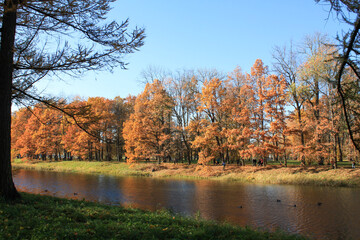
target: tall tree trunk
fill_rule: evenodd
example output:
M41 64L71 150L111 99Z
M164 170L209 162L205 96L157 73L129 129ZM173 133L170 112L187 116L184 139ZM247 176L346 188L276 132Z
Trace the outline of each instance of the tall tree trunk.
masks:
M297 102L296 108L298 117L298 121L300 128L300 133L302 149L301 152L302 152L301 157L301 165L305 166L306 162L306 161L305 157L303 153L303 149L305 146L305 138L303 130L302 116L301 112L301 108Z
M120 132L120 128L117 128L117 132L116 143L116 155L117 161L119 161L120 162L122 158L122 154L120 150L120 135L119 137Z
M338 157L340 162L343 162L343 154L341 141L340 136L341 135L337 134L337 141L339 153L339 157Z
M15 38L17 3L10 0L6 0L4 4L2 24L1 35L0 58L0 196L9 201L20 198L20 196L16 189L12 179L11 162L11 104L12 84L13 62L13 53Z
M106 161L111 161L112 159L111 154L112 150L111 148L111 144L110 140L107 140L106 143Z
M287 157L286 150L284 150L284 156L283 154L284 158L284 166L287 167ZM283 139L284 149L286 145L286 138L284 134L283 137Z
M190 149L189 151L188 149L185 155L186 160L187 158L188 164L189 165L191 165L192 157L190 153ZM181 155L181 159L185 158L183 157L185 156Z
M314 88L315 96L315 105L313 106L314 108L314 116L316 120L316 132L317 144L320 145L321 143L321 139L319 136L318 128L320 125L320 108L319 110L320 102L320 96L319 79L314 78L315 84L315 90ZM323 156L319 156L318 159L318 164L323 166L324 162Z
M333 137L333 156L331 156L331 154L330 153L331 158L330 161L331 166L332 164L332 168L336 169L337 167L338 158L337 151L337 139L338 139L337 137L338 133L334 133L336 134L333 134L332 139ZM328 141L331 142L331 139Z
M93 160L93 152L92 143L89 139L88 144L88 160L91 161Z

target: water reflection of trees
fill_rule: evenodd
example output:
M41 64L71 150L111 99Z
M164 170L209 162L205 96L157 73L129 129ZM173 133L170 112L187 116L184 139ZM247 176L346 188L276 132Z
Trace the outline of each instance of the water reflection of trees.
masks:
M244 226L248 225L258 228L274 229L278 228L287 231L304 234L311 234L315 237L323 237L344 239L350 237L356 240L360 235L360 229L356 226L360 210L358 200L360 189L342 188L332 188L308 186L295 186L235 184L205 180L193 181L178 181L166 179L138 178L134 177L118 178L99 175L88 175L50 172L19 170L15 175L15 182L21 191L53 195L63 197L81 199L106 203L128 205L135 207L152 210L167 209L186 215L195 215L198 211L203 218L231 222ZM322 203L319 207L318 202Z

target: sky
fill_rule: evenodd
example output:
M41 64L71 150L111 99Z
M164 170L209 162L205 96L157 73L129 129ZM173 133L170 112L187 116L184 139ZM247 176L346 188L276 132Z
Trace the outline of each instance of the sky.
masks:
M130 30L136 26L145 28L146 34L145 44L139 51L124 57L124 61L129 63L127 71L117 68L112 72L89 72L78 78L64 77L62 81L46 78L36 86L41 91L46 94L68 98L79 96L85 98L99 96L112 99L117 96L123 97L140 94L144 87L141 83L142 76L141 72L151 67L172 71L187 69L216 69L221 72L227 73L233 70L238 66L245 72L249 72L256 59L260 58L270 69L273 62L272 51L275 46L283 46L291 42L300 44L306 35L312 35L318 32L326 34L332 39L343 30L347 30L348 26L339 23L335 16L329 14L329 6L325 4L316 4L314 0L170 0L118 0L112 6L113 8L109 14L109 18L120 22L128 18L130 22Z

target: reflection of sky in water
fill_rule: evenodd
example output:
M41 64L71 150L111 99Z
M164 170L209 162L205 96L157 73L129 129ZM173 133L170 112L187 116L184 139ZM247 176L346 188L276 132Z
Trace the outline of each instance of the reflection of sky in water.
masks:
M261 185L240 184L202 180L193 181L127 177L114 177L108 176L19 170L14 173L15 184L20 191L44 194L75 199L83 199L116 205L129 205L136 207L153 210L165 208L174 212L186 215L193 215L199 213L203 218L231 222L244 226L248 225L268 229L280 229L294 233L299 233L325 239L360 239L360 229L358 225L360 213L360 206L358 202L360 195L360 189L315 187L305 186ZM318 206L319 201L322 205Z

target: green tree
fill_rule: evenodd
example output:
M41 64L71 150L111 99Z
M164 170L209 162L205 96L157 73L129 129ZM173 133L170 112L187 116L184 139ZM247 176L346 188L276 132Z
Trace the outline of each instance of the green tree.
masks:
M106 19L106 15L110 10L110 4L115 0L50 0L46 1L34 0L3 0L0 6L1 21L0 60L0 186L0 196L8 200L12 200L19 197L12 180L10 156L11 128L11 101L24 101L28 99L34 99L34 84L46 76L61 71L77 75L87 70L111 69L117 66L125 68L126 64L121 57L133 52L143 45L144 35L143 29L128 30L128 20L121 23L113 22L103 24ZM37 96L37 100L42 99Z

